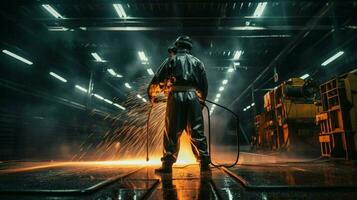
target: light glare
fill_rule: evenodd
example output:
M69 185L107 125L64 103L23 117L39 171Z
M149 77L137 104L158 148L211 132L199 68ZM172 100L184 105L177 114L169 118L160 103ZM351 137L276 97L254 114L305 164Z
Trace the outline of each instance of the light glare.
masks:
M113 104L113 105L123 110L126 110L126 108L116 103Z
M64 17L60 15L57 11L48 4L43 4L42 7L44 8L52 15L56 18L64 19Z
M339 57L345 53L342 51L340 51L334 55L333 56L329 58L321 64L321 66L325 66L332 62Z
M147 70L148 74L152 76L154 75L154 73L152 69L150 68L148 69Z
M233 60L239 60L240 57L242 53L242 51L240 50L237 51L236 50L233 58Z
M2 52L12 57L25 63L29 65L31 65L34 63L20 56L5 49L3 50L2 51Z
M75 85L75 89L76 88L82 91L83 92L87 93L87 89L84 88L78 85Z
M113 4L113 8L114 6L116 13L117 11L118 16L122 18L126 18L127 17L126 13L121 4Z
M260 17L262 14L267 4L267 2L262 2L258 3L258 4L255 11L253 15L255 17Z
M133 88L128 84L130 83L125 83L125 87L130 88L128 89Z
M106 62L96 53L94 52L90 54L95 58L95 60L98 62Z
M53 72L50 72L49 74L59 80L63 82L67 82L67 80L57 74Z
M308 74L306 74L300 77L301 79L305 79L309 77L311 75Z
M93 94L95 97L101 100L103 100L105 99L101 96L97 94Z

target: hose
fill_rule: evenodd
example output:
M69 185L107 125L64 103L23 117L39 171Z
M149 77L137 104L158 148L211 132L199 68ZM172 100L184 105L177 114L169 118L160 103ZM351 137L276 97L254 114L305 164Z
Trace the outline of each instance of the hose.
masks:
M222 108L230 113L235 117L236 121L236 136L237 148L237 152L235 161L231 164L230 165L224 164L217 164L212 161L212 159L211 158L210 163L215 167L220 167L231 168L237 165L239 160L240 154L240 146L239 129L240 131L239 119L238 115L231 110L226 107L212 101L206 99L205 102L207 102L215 105L221 108ZM203 105L207 110L208 128L208 133L209 143L208 147L210 155L212 155L211 152L211 129L210 120L209 109L208 107L204 102Z
M232 114L236 119L236 128L237 148L237 152L235 161L231 164L230 165L224 164L217 164L212 161L212 159L210 159L210 164L211 164L216 167L223 167L230 168L236 166L238 163L240 154L240 150L239 127L239 119L238 115L231 110L226 107L209 100L206 99L200 103L207 109L208 127L208 141L209 139L208 150L211 155L211 129L210 120L209 109L207 105L203 102L207 102L215 105L222 108ZM148 114L146 136L146 161L149 161L149 125L150 121L151 113L153 107L151 104Z

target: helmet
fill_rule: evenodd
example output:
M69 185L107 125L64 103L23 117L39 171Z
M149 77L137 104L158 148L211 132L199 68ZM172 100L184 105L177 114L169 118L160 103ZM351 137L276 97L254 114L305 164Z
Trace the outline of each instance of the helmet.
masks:
M174 46L169 46L168 49L168 53L176 53L177 52L177 48Z
M175 43L174 43L176 47L181 47L191 50L192 48L192 41L190 37L185 35L181 36L180 36L176 39Z

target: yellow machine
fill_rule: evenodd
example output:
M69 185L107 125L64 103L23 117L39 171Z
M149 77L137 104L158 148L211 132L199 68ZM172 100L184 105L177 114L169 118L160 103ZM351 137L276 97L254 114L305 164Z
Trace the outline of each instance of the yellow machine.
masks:
M314 104L314 101L306 87L307 85L305 80L298 78L292 78L284 82L273 90L265 94L264 99L264 112L256 117L256 127L258 131L257 146L266 149L279 150L281 149L300 148L302 142L314 147L314 140L315 142L315 146L318 147L318 128L315 123L315 117L318 112L319 107Z
M356 131L357 127L357 72L340 76L325 83L320 86L321 98L321 102L323 106L323 111L316 116L316 121L320 126L320 134L319 138L322 156L331 157L339 157L349 159L356 157L357 139Z

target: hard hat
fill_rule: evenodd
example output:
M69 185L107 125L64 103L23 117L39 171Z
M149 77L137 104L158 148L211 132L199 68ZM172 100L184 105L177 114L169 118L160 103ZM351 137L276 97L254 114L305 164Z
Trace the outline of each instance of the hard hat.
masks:
M181 48L182 46L188 49L192 49L192 41L190 37L185 35L181 36L179 36L176 40L174 44L175 44L176 47L180 46Z

